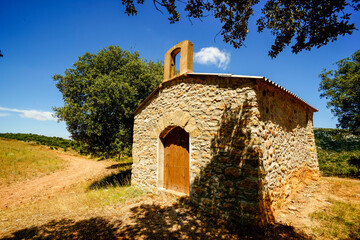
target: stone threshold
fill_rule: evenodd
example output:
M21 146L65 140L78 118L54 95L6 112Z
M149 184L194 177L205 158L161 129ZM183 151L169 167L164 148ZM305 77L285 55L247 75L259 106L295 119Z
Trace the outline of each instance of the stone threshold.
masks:
M162 188L158 188L158 194L161 195L161 194L170 195L176 197L189 197L189 195L185 193L181 192L180 192L173 190Z

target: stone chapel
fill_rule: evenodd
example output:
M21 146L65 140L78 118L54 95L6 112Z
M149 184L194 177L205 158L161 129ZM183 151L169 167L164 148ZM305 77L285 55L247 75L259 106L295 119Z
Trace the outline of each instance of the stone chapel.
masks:
M319 171L313 131L313 113L318 111L303 100L284 88L264 77L226 74L193 73L193 44L186 40L175 45L165 54L164 71L164 80L137 109L134 114L133 157L132 184L155 193L164 192L187 196L202 209L227 219L243 222L253 222L260 225L274 221L273 211L279 201L285 201L306 179L316 179L319 175ZM179 75L175 75L175 56L180 53Z

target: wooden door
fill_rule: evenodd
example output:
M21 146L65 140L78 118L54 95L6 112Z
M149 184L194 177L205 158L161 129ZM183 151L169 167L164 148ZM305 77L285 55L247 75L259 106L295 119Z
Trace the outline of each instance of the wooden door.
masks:
M168 189L189 194L189 135L186 131L179 127L176 127L167 134L164 139L164 188Z

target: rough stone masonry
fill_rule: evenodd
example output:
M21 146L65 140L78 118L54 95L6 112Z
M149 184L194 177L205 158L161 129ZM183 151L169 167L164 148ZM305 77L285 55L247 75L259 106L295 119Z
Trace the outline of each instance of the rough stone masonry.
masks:
M285 200L308 179L316 179L319 175L319 171L313 131L313 114L317 110L287 90L263 77L214 74L192 73L192 42L184 41L171 48L165 55L165 74L164 81L139 107L135 112L133 147L133 159L132 184L153 192L166 191L164 174L166 158L164 154L164 137L176 127L184 129L189 135L189 199L207 212L241 223L252 223L263 225L275 221L273 211L281 202ZM180 63L180 74L175 76L173 71L175 55L180 52L187 60Z

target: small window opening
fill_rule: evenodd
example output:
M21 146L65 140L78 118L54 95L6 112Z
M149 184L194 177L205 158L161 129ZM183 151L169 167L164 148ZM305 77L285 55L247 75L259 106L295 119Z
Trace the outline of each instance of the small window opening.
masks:
M174 58L175 66L175 76L178 75L179 75L180 71L180 53L179 53L177 54L176 54Z

